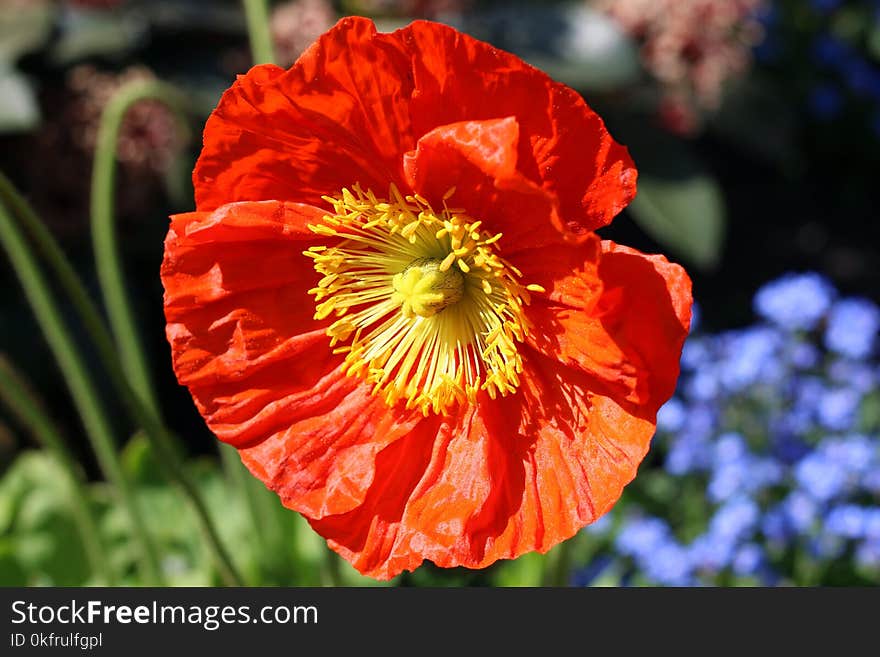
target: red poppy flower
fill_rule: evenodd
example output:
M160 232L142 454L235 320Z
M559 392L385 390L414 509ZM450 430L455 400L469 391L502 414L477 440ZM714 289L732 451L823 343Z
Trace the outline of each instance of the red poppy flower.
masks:
M238 448L245 465L362 573L387 579L428 559L441 566L481 567L534 550L544 552L608 511L633 477L654 433L656 411L674 391L680 352L690 322L690 281L681 267L595 236L635 195L636 171L624 147L616 143L581 97L515 57L442 25L420 21L391 34L379 34L368 19L349 17L327 32L288 70L260 65L236 80L206 124L204 146L194 174L197 211L172 217L162 270L168 335L176 374L218 438Z

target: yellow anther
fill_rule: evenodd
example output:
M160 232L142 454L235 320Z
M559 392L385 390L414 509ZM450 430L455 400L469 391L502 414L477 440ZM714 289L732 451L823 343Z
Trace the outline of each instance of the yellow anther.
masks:
M441 271L445 271L449 269L454 262L456 257L454 253L449 253L443 260L440 264L439 267Z

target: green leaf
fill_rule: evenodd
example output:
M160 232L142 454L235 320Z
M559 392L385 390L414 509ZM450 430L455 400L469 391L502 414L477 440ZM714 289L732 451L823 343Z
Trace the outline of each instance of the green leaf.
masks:
M397 578L387 581L381 581L362 575L350 564L337 555L333 555L339 562L340 585L350 587L389 587L397 584Z
M719 264L723 245L726 221L725 207L720 186L686 142L653 127L645 121L633 121L613 126L612 134L627 145L639 172L637 196L629 207L630 215L645 232L689 264L710 271Z
M62 500L66 498L66 488L62 482L65 481L63 473L59 472L59 467L47 452L30 450L21 452L0 480L0 533L12 532L19 521L20 510L27 497L36 489L41 489Z
M719 187L710 176L697 176L678 181L666 180L643 173L640 178L638 195L630 206L632 216L643 229L659 242L667 246L695 266L709 270L714 269L719 263L723 241L725 224L724 207Z
M493 578L496 585L502 587L536 587L542 584L547 557L536 552L532 552L523 555L512 561L505 561L498 566Z
M66 500L60 500L48 491L37 488L24 501L16 534L16 552L22 564L39 582L59 586L83 585L89 578L89 563Z
M27 574L17 558L14 544L10 538L0 536L0 586L26 586L28 582Z
M143 432L137 432L126 444L121 453L121 464L126 476L132 481L140 485L149 485L164 484L166 479L160 465L153 454L151 445L149 440Z
M4 510L0 528L5 546L0 552L0 584L9 584L4 577L8 574L15 582L19 571L26 576L28 584L66 586L86 584L90 574L87 556L75 523L71 507L66 474L48 453L35 451L21 453L0 482L0 507ZM2 555L3 550L11 553L12 557Z

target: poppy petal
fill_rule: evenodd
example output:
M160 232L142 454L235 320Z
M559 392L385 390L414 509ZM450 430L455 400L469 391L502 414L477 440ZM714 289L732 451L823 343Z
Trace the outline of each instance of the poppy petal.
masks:
M419 21L395 34L405 41L411 54L417 92L413 99L411 112L415 134L422 135L440 126L465 121L516 117L520 127L517 167L521 173L558 197L561 216L566 218L564 234L573 241L580 241L591 231L609 223L635 196L637 172L627 150L610 136L602 120L575 91L558 83L512 54L497 49L446 26Z
M335 193L358 182L379 192L387 190L389 182L401 180L401 155L413 147L409 118L409 97L412 90L410 64L394 39L378 34L371 20L351 17L343 19L309 48L289 71L270 65L257 66L241 77L226 91L206 124L202 151L193 176L198 210L210 210L230 202L274 199L320 204L322 195Z
M618 500L624 486L634 477L656 427L652 420L627 410L608 397L594 392L593 378L532 352L525 367L522 389L515 395L492 401L485 398L456 421L449 419L423 423L417 432L389 446L377 456L375 481L361 506L345 514L310 521L314 529L327 538L330 546L365 574L383 580L419 566L425 558L443 567L461 566L479 568L535 550L545 552L606 512Z
M413 149L416 139L446 124L515 117L520 127L516 163L519 173L558 199L559 213L566 221L553 223L570 241L582 241L589 232L608 223L635 196L636 170L625 148L612 139L601 120L575 92L511 55L442 25L418 21L392 34L379 34L369 19L348 16L321 37L288 71L270 65L254 67L227 90L205 127L203 150L194 173L197 207L207 211L228 202L273 199L318 203L321 197L357 183L380 194L393 182L403 187L402 155Z
M389 415L387 406L371 393L371 386L341 373L341 357L333 354L321 323L313 321L314 303L307 290L318 280L309 260L301 254L315 236L306 226L324 214L319 209L290 202L233 203L213 211L174 216L167 238L162 272L168 335L177 379L188 387L208 426L220 439L239 448L245 464L289 506L314 517L343 512L360 503L373 474L374 454L406 432L418 419Z
M678 374L681 349L689 330L691 307L691 282L684 269L660 256L649 256L615 243L594 238L580 247L547 251L540 249L517 254L516 264L523 272L525 281L543 286L548 293L534 295L528 313L533 326L529 338L530 344L543 353L552 354L562 363L579 368L595 376L607 392L620 402L629 402L654 412L673 394Z
M426 420L417 412L391 413L382 399L372 394L372 386L352 378L341 376L337 368L315 386L307 399L290 399L288 403L300 406L298 419L288 422L286 427L273 433L257 445L239 450L242 460L252 473L277 494L286 507L316 519L347 512L362 504L376 472L376 455L389 445L414 432Z
M504 236L505 251L514 252L520 244L531 247L559 242L561 237L557 231L547 230L549 224L561 228L555 196L529 180L516 169L518 143L520 135L518 123L513 116L500 119L462 122L438 127L420 138L416 149L404 155L404 170L410 187L437 207L441 206L450 191L455 190L448 202L452 205L466 209L469 215L482 221L485 229L492 233L501 232Z

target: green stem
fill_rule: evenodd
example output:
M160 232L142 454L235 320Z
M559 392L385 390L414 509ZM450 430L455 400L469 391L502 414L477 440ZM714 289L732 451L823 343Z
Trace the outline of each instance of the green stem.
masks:
M0 202L0 240L14 269L36 318L66 382L99 463L108 480L113 484L130 519L134 536L140 548L142 576L146 584L162 584L157 550L149 535L132 486L125 476L119 459L107 416L82 358L68 331L46 281L29 246L4 205Z
M250 478L245 467L242 463L235 448L222 442L219 446L222 462L228 479L238 499L244 500L248 510L248 515L251 522L251 530L259 552L264 558L271 554L266 529L263 525L265 518L254 490L250 484Z
M89 336L95 345L104 365L109 370L114 369L122 376L117 353L111 337L98 310L76 272L52 235L30 206L15 189L9 180L0 171L0 203L5 204L27 232L59 280L65 293L83 322ZM114 384L119 382L114 377Z
M276 63L271 31L267 0L243 0L252 57L254 64Z
M794 582L795 586L811 587L820 585L822 578L822 568L818 562L810 556L806 547L803 546L796 552L794 564Z
M139 329L130 305L116 238L115 219L116 148L123 121L128 110L136 103L145 99L156 99L167 105L174 113L180 127L186 127L179 108L184 104L176 91L157 80L139 80L123 86L109 101L101 116L93 165L91 193L91 216L92 236L97 275L114 338L126 378L149 412L160 418L159 406L153 387L150 374L141 344Z
M343 586L342 575L340 571L340 561L341 557L328 547L324 547L323 563L321 567L322 581L322 586L339 587Z
M240 585L242 581L219 538L216 529L198 490L180 463L174 440L159 418L151 414L129 384L119 362L113 341L84 285L51 234L33 210L16 191L6 177L0 174L0 200L9 204L55 272L64 290L83 322L97 350L98 354L114 388L120 395L129 413L137 425L143 428L158 458L174 483L182 490L192 506L222 575L228 584Z
M115 576L100 539L98 528L88 497L84 476L79 465L70 452L59 430L49 419L42 402L37 399L23 379L6 359L0 356L0 399L43 447L52 453L68 476L68 483L74 517L92 572L100 577L103 585L115 585Z
M167 429L155 418L145 411L144 407L139 407L140 423L155 449L155 453L173 482L177 485L191 505L199 523L199 527L217 566L221 577L228 586L244 586L244 581L220 538L205 502L200 492L184 468L171 446L173 439Z
M577 535L558 545L550 552L546 555L542 585L547 586L564 587L569 585L569 580L577 539Z

